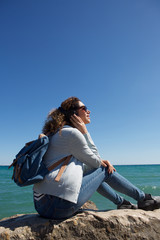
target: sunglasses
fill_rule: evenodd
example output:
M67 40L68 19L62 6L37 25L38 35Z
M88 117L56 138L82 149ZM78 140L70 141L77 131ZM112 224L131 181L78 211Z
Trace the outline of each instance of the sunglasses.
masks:
M77 109L81 109L86 112L88 111L88 110L86 106L82 106Z

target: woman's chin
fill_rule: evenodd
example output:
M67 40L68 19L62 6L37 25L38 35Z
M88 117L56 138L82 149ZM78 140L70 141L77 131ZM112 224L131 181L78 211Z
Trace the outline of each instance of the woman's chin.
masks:
M89 118L86 122L86 124L89 124L91 122Z

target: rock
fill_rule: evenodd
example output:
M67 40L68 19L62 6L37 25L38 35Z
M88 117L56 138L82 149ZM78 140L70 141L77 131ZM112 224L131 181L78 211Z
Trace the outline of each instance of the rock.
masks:
M98 210L98 209L94 203L92 201L88 200L82 207L81 209L85 210L83 209L90 210L88 209L93 210Z
M66 220L62 221L58 221L42 218L37 214L33 214L17 215L0 221L0 240L61 240L59 239L72 240L77 239L86 240L90 239L95 240L107 239L108 240L160 240L160 209L152 211L134 210L118 210L104 211L96 210L96 207L90 202L83 206L82 212ZM88 210L84 209L86 206L95 210Z

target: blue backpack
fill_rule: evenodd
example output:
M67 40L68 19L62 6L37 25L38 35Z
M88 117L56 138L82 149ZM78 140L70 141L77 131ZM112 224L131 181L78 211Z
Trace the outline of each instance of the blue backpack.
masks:
M13 171L13 175L12 178L17 185L22 187L37 183L43 180L46 174L47 174L52 170L63 162L63 164L55 180L59 181L62 174L71 157L72 156L69 156L65 157L52 165L48 168L45 165L43 161L43 157L46 152L48 148L49 142L49 137L47 136L43 136L43 137L28 143L20 150L13 162L9 167L9 168L13 166L14 167Z

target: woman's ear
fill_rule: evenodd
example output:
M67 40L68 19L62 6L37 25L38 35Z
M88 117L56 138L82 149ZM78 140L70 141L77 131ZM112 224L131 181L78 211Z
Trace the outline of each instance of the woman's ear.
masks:
M76 110L75 109L73 114L77 115L78 117L78 114Z

